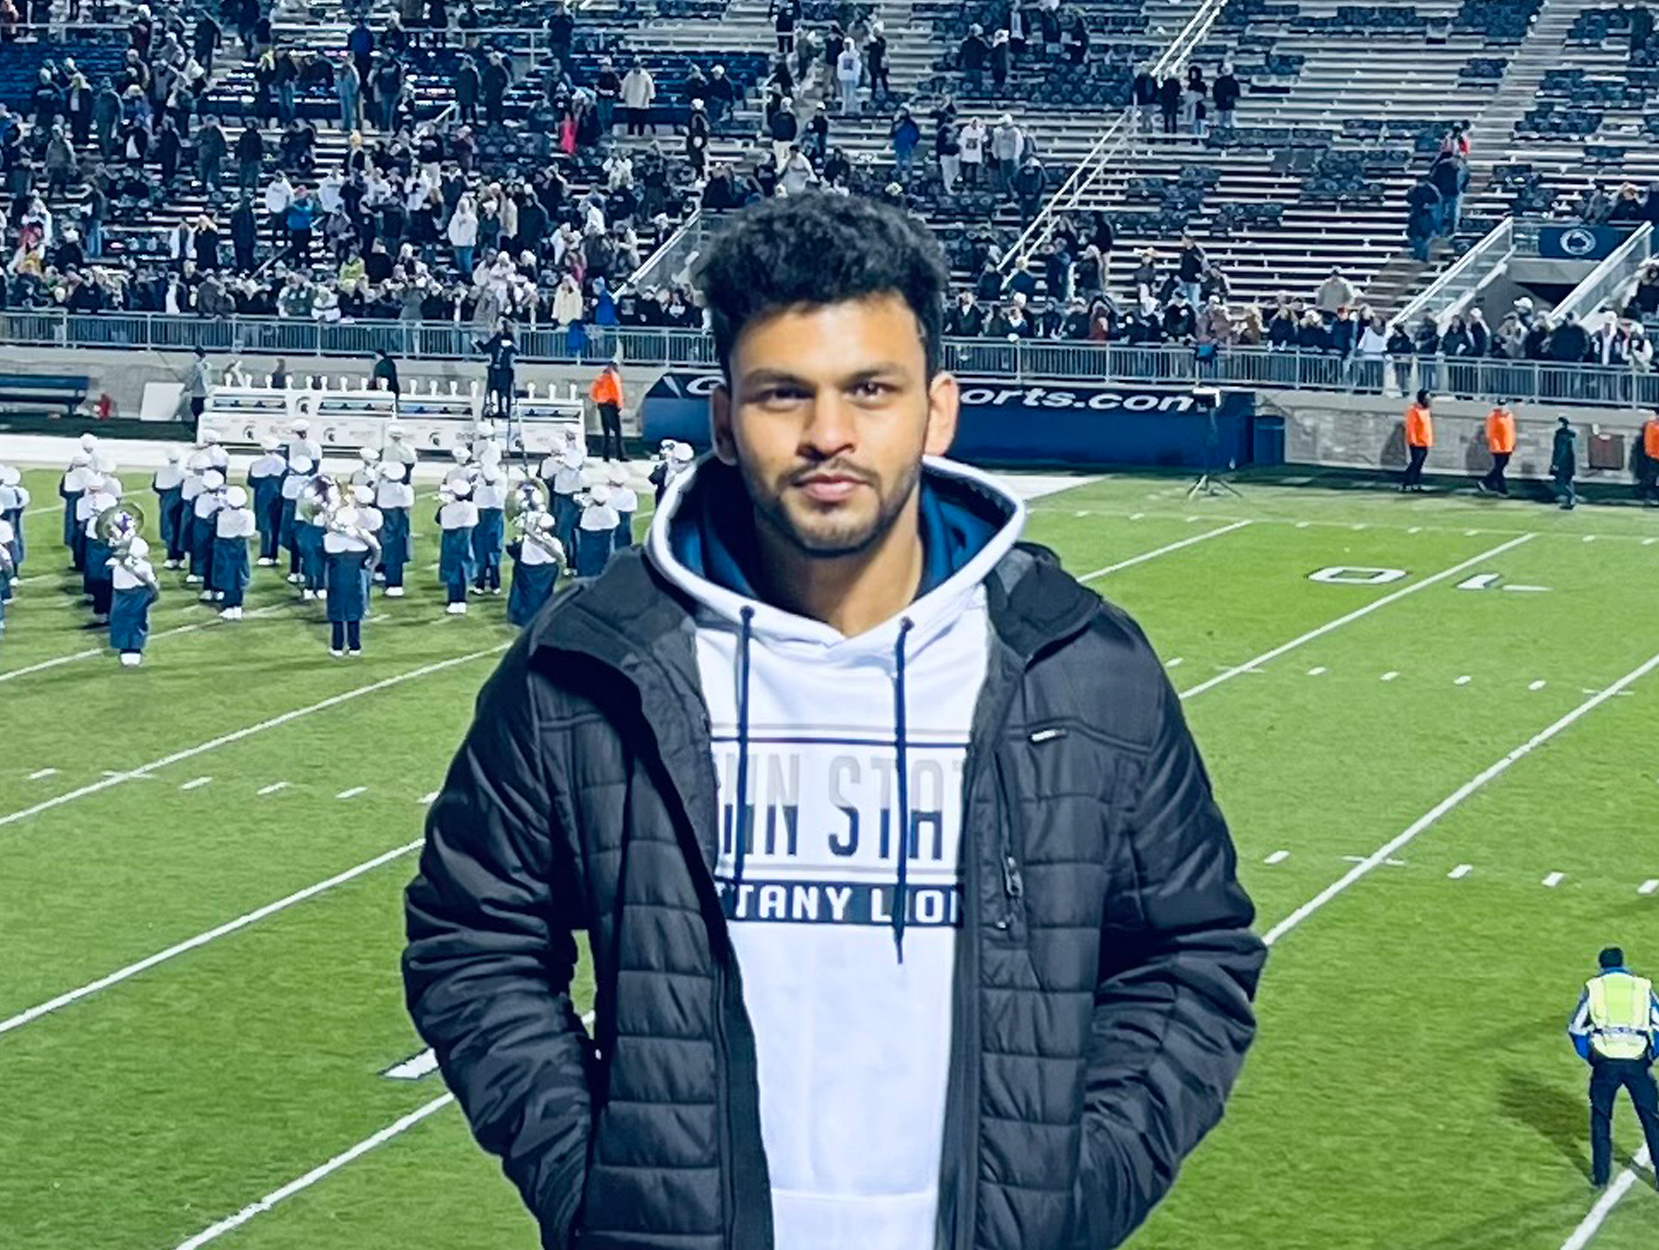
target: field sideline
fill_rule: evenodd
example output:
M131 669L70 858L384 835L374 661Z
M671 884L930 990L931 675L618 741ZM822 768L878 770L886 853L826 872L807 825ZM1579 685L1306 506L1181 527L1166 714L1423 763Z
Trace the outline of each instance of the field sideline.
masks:
M1568 1047L1564 1022L1601 945L1623 943L1638 971L1659 970L1659 838L1653 836L1659 697L1659 517L1624 508L1556 509L1468 496L1245 485L1243 499L1188 500L1176 480L1114 474L1036 498L1026 535L1143 623L1184 700L1273 950L1261 995L1261 1035L1224 1124L1188 1163L1174 1193L1130 1244L1138 1250L1651 1250L1659 1241L1659 1200L1650 1170L1626 1170L1600 1204L1589 1188L1583 1067ZM512 636L498 600L476 600L466 618L441 614L429 517L420 520L411 597L374 603L361 660L330 660L320 610L259 569L243 623L224 624L180 587L159 604L145 667L120 671L59 572L55 474L30 472L29 578L0 638L0 947L0 1072L11 1128L0 1147L0 1223L26 1250L496 1249L537 1244L515 1196L473 1144L406 1020L397 973L401 889L412 868L424 811L469 720L473 696ZM1640 1137L1627 1108L1615 1125L1622 1168Z

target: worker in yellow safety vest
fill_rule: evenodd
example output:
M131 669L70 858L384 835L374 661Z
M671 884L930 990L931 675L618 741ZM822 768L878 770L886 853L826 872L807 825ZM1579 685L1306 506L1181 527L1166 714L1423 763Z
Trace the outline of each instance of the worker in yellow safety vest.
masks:
M1592 1184L1599 1188L1609 1183L1612 1151L1611 1124L1614 1102L1621 1087L1629 1091L1645 1135L1650 1161L1659 1169L1659 1087L1650 1066L1659 1053L1659 1001L1649 980L1635 976L1624 965L1624 953L1618 948L1606 948L1599 954L1600 974L1588 981L1568 1028L1578 1054L1592 1066L1590 1088L1592 1156Z

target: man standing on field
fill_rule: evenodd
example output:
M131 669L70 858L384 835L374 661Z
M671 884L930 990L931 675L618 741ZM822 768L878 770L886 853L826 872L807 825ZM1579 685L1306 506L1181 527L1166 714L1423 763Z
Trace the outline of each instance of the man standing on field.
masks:
M407 891L406 1000L483 1148L500 1156L551 1247L597 1250L1100 1250L1121 1244L1166 1194L1183 1159L1217 1122L1254 1031L1251 1001L1264 960L1224 819L1164 668L1134 620L1062 571L1052 552L1020 541L1025 505L991 477L946 457L957 427L960 386L940 365L949 267L935 237L897 205L809 192L746 208L713 242L698 267L724 381L711 396L711 454L671 480L646 541L571 584L527 629L482 693L473 725L430 812L419 874ZM597 987L591 1033L570 993L583 932Z

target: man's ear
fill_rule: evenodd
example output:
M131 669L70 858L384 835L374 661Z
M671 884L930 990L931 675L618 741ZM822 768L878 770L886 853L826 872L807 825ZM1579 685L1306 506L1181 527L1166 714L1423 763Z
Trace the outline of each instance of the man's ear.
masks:
M709 402L711 441L716 458L728 466L736 466L737 457L733 427L733 403L729 384L723 381L711 393Z
M937 456L947 455L956 435L960 409L960 387L953 373L943 372L936 374L929 386L929 406L927 427L924 443L924 454Z

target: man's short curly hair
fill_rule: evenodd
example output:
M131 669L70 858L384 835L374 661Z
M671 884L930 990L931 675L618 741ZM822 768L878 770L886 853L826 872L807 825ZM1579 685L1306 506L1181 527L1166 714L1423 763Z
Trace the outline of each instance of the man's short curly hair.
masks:
M950 270L941 246L927 226L894 205L856 196L810 192L764 201L740 211L697 263L693 280L708 309L720 365L729 382L732 349L745 326L757 319L800 306L816 307L890 294L901 296L915 314L921 330L929 382L941 367L944 304L950 284Z

